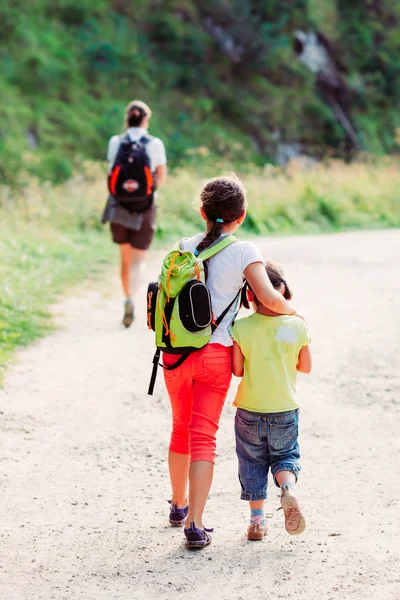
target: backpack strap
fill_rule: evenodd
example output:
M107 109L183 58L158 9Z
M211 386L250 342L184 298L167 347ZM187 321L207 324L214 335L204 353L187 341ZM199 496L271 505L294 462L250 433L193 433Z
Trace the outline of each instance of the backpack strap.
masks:
M200 259L204 262L224 249L234 243L240 240L233 235L227 235L222 240L218 240L199 254L198 257ZM214 332L223 320L230 310L235 303L242 292L242 288L240 288L234 298L219 316L216 320L212 325L212 332Z
M138 141L145 146L153 139L154 139L153 136L149 135L143 135Z
M119 153L121 146L122 143L131 143L131 141L127 133L128 132L126 132L118 135L119 140L119 144L117 149L116 152L115 157L111 171L114 169L115 163Z
M161 351L157 349L153 358L153 367L150 381L148 391L148 395L153 395L155 382L156 382L157 375L159 363Z
M217 240L210 246L201 252L197 255L203 262L209 259L227 247L234 243L239 241L239 239L232 235L227 235L221 240Z
M171 366L167 367L163 365L159 362L160 358L161 350L158 348L155 353L153 360L153 367L150 381L148 391L148 395L153 395L156 380L159 366L166 370L171 371L176 369L181 366L190 355L191 354L185 354L179 357L175 364Z
M224 310L212 325L212 329L213 333L221 323L231 308L237 300L242 293L243 287L239 289L239 290L234 298L231 302ZM234 320L236 319L237 313L235 314Z

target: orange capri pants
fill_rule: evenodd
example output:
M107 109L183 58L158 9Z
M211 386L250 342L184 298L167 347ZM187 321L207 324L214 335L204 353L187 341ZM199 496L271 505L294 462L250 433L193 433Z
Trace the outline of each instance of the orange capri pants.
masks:
M204 348L192 353L179 368L171 371L164 370L164 377L172 408L172 433L169 447L171 451L181 454L190 454L190 462L202 460L214 463L216 452L216 434L219 427L220 417L232 377L231 362L231 348L216 344L209 344ZM166 367L173 365L178 359L177 355L163 354L163 361Z

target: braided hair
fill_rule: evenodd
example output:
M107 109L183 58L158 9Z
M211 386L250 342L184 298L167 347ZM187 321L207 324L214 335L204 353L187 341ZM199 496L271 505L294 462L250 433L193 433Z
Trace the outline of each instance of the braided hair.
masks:
M247 208L247 204L245 190L242 183L238 177L234 175L214 179L208 182L202 191L200 197L202 204L202 208L208 222L208 230L206 235L196 248L197 252L200 253L214 243L221 235L224 224L228 224L237 220Z

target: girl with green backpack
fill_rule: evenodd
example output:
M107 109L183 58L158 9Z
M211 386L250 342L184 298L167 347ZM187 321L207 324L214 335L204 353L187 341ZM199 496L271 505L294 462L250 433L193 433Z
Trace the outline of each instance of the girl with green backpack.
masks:
M245 278L261 303L274 312L282 314L294 314L294 308L272 285L265 271L263 256L252 242L238 240L233 235L244 221L247 205L245 190L237 177L221 177L208 182L201 194L201 214L207 225L206 232L183 240L164 262L152 328L156 331L157 347L163 351L164 377L172 408L173 425L169 453L169 468L172 490L170 521L172 526L186 525L184 530L187 548L203 548L211 542L210 532L203 527L203 513L212 482L215 458L216 438L221 413L232 377L231 357L232 341L229 332L240 303L240 294ZM192 324L204 316L194 316L190 313L197 286L201 294L202 277L206 284L212 308L212 319L208 327L191 335L191 339L178 343L185 330L188 339ZM179 292L173 288L188 263L197 277ZM174 304L173 294L179 295ZM205 301L199 304L205 307Z

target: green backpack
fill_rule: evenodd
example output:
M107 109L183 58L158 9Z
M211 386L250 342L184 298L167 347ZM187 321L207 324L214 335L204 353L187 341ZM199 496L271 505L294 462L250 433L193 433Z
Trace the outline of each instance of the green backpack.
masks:
M212 310L210 293L206 285L206 269L205 262L213 256L238 240L235 236L229 235L217 239L213 244L197 255L193 252L182 250L182 240L164 259L158 283L149 283L148 294L147 314L148 328L155 331L156 345L157 349L153 359L153 369L148 392L149 396L153 394L161 350L165 353L181 355L173 366L164 368L170 370L178 368L192 352L200 349L207 345L214 331L222 321L240 295L241 289L232 301L221 314L215 319Z

